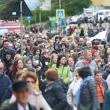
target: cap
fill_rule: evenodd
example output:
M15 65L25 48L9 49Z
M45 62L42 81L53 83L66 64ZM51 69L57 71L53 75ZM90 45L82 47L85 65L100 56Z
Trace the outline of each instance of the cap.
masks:
M17 92L24 91L24 90L29 91L29 88L26 81L22 80L18 81L16 81L13 85L13 91Z

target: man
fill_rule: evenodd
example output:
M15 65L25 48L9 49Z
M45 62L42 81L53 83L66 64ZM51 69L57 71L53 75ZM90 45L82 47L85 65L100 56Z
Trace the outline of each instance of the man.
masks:
M108 88L108 86L106 82L103 78L102 75L103 77L103 73L101 71L97 71L96 73L95 71L95 78L97 91L98 101L100 105L100 110L103 110L103 106L105 98L105 93L107 92Z
M0 103L3 103L5 100L10 98L12 94L12 85L11 81L7 75L5 74L4 73L4 66L2 62L0 62Z
M78 67L79 68L86 66L89 66L91 70L93 75L94 75L94 72L99 70L98 69L96 62L93 60L92 59L92 53L88 50L84 50L84 56L83 54L84 58L84 59L81 60L79 59L75 66L75 71Z
M28 103L29 99L29 88L27 84L27 82L22 80L23 81L18 81L13 84L13 88L14 94L16 98L16 102L15 102L7 107L2 110L36 110L36 108L30 104Z
M71 57L69 57L68 60L68 64L70 68L70 72L71 80L73 80L74 67L74 59Z
M0 50L0 58L2 61L3 63L4 61L4 57L6 52L9 51L12 53L13 58L14 58L15 52L11 49L9 47L9 41L8 40L4 40L3 42L3 46Z

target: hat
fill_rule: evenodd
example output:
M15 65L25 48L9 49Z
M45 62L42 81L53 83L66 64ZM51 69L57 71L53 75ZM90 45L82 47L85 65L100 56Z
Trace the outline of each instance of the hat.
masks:
M18 92L23 91L24 90L29 91L29 88L26 81L22 80L20 81L16 81L13 85L13 91Z

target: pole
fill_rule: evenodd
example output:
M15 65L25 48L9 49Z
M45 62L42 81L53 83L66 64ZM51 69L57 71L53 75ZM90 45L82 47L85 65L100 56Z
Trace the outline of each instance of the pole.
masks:
M23 5L23 0L20 0L20 22L22 27L23 23L23 8L22 3Z
M22 32L23 34L22 30L23 22L23 0L20 0L20 25L21 37L21 53L23 56L23 37Z
M40 11L39 16L39 21L41 27L42 20L42 16Z
M62 7L61 0L59 0L59 9L63 8Z

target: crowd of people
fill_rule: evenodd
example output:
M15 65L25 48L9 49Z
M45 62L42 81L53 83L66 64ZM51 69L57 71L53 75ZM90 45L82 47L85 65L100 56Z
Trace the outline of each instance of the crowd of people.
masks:
M110 46L109 42L99 40L95 40L91 42L89 40L90 37L103 30L106 30L107 27L90 24L90 27L86 28L86 29L78 25L72 32L70 36L60 34L52 36L51 34L46 34L48 35L43 34L43 31L38 32L35 28L28 32L28 31L21 35L12 34L8 34L4 36L0 36L0 96L0 110L110 110L110 67ZM108 31L108 36L110 33L110 28Z

